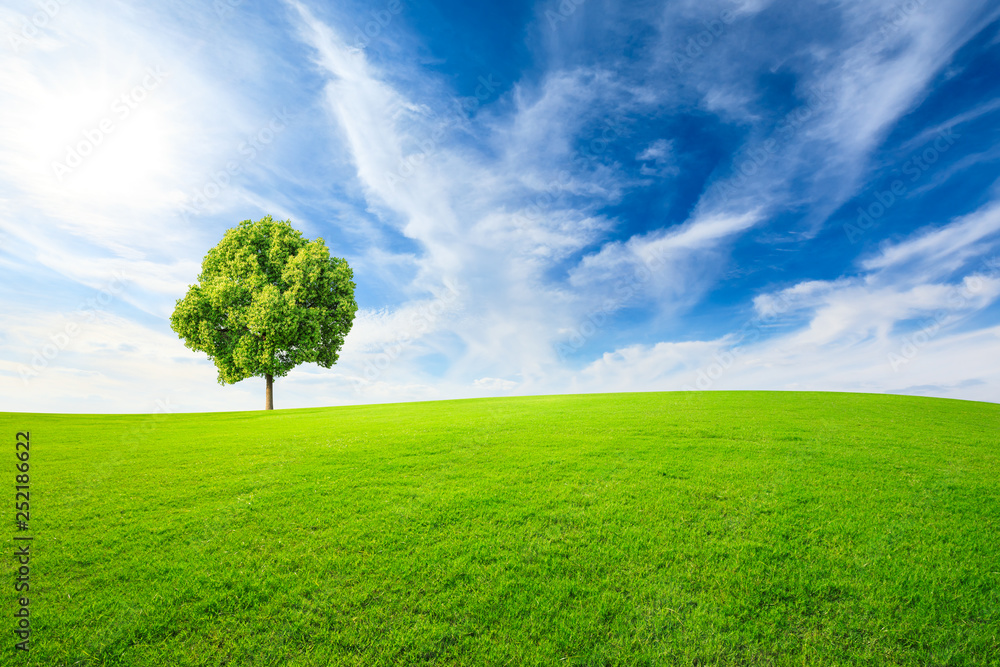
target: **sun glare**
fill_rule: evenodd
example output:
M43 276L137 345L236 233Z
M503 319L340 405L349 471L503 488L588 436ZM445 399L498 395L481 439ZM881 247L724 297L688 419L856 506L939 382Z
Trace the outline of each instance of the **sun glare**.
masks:
M57 93L44 95L28 128L25 138L41 148L37 165L44 171L54 190L78 198L99 198L106 203L111 199L125 201L149 191L167 170L165 164L168 158L170 121L163 100L156 94L165 74L151 67L131 78L132 86L82 85Z

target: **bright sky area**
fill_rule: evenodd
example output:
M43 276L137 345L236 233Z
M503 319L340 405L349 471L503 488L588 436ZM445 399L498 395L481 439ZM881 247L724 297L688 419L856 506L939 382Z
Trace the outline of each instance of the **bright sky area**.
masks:
M174 303L197 278L201 259L226 230L244 219L287 218L309 238L321 237L354 268L360 311L335 367L301 366L275 383L277 408L486 396L619 391L768 389L903 393L1000 402L1000 4L986 0L813 2L756 0L424 2L75 2L13 0L0 8L0 369L2 411L129 412L261 409L263 378L220 387L211 361L185 347L168 325Z

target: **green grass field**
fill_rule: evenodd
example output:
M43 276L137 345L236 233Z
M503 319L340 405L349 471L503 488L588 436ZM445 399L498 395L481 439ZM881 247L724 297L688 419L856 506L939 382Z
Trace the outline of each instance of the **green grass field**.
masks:
M5 556L0 661L4 665L907 665L1000 665L1000 405L898 396L813 393L713 392L586 395L452 401L285 411L144 416L0 414L7 446L8 552L13 552L15 431L31 431L31 651L15 653L15 560Z

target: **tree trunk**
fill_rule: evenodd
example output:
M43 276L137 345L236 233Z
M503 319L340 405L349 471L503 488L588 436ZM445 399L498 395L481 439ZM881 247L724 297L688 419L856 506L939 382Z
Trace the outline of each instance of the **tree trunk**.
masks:
M265 375L266 381L266 410L273 410L273 377L270 373Z

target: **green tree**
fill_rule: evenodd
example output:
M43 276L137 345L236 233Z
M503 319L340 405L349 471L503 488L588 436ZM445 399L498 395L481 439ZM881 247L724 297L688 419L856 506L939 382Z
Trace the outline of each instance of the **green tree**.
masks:
M198 281L176 305L170 325L190 349L207 353L218 369L218 383L225 385L256 376L266 378L266 409L273 409L273 377L282 377L301 362L314 362L328 369L338 360L338 353L352 325L357 308L352 271L345 259L332 257L321 238L309 241L287 221L275 221L269 215L258 221L246 220L226 232L221 241L204 257Z

